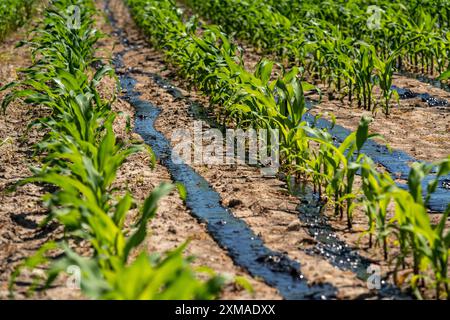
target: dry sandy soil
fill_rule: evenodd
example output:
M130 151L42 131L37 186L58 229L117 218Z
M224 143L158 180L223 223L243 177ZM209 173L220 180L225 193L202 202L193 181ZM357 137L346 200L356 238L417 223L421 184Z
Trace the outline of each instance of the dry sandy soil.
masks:
M313 113L322 113L325 118L330 118L329 114L335 114L337 123L351 130L356 130L361 117L365 115L374 118L370 128L372 132L381 134L392 148L406 152L419 160L434 161L442 159L450 155L450 107L440 108L430 107L419 99L401 100L398 105L395 101L390 115L386 117L381 110L375 114L349 105L336 100L331 101L324 97L322 102L314 108ZM400 87L411 89L418 93L429 93L437 97L449 99L450 94L444 91L422 83L416 80L397 76L394 83Z

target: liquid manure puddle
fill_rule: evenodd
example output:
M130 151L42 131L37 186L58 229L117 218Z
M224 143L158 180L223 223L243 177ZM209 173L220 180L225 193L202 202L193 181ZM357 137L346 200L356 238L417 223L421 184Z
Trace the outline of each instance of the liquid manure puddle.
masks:
M320 200L318 195L310 190L304 190L301 185L297 187L294 193L301 198L301 203L297 206L299 220L306 226L306 230L315 242L312 247L305 250L309 255L318 255L322 257L335 267L339 269L355 273L358 278L366 282L372 274L368 272L368 268L372 265L376 265L376 261L371 260L360 255L349 246L345 241L340 240L333 230L332 226L329 224L328 219L322 212L324 205ZM382 299L409 299L410 297L404 294L396 287L382 279L380 284L381 288L372 293L367 294L364 298L375 297Z
M436 88L443 90L447 92L450 92L450 86L449 84L436 79L434 79L426 75L422 74L418 74L401 70L397 73L400 75L409 78L417 80L423 83L428 84ZM447 107L449 106L448 104Z
M245 222L233 216L229 210L220 204L221 200L219 194L214 191L204 178L187 165L174 163L171 156L172 150L169 142L164 135L155 129L154 124L161 110L147 101L140 99L141 93L135 90L137 82L128 71L118 72L120 81L123 88L124 98L134 106L136 113L135 130L153 150L163 165L167 167L173 179L184 184L188 192L186 201L186 205L197 219L206 222L208 231L219 245L226 250L235 263L248 271L252 276L261 278L268 284L276 288L285 299L327 299L336 297L337 289L328 283L309 285L306 278L301 274L299 263L290 259L283 254L268 249L263 242L249 227ZM113 60L116 69L124 68L122 56L132 49L123 32L118 26L113 14L109 8L109 1L105 1L105 6L110 22L121 42L127 48L122 52L116 54Z
M428 103L426 104L430 107L447 107L449 106L449 102L445 99L437 98L427 93L417 93L412 91L412 90L399 87L398 87L394 85L390 88L397 92L399 96L399 98L403 100L410 99L419 98L423 102Z

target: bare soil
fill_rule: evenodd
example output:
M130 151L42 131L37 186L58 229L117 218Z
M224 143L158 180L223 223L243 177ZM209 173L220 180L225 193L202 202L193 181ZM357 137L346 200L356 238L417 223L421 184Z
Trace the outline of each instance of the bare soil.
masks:
M404 151L419 160L430 161L430 162L442 159L450 155L450 107L442 108L429 107L419 99L415 99L401 100L399 104L394 102L389 116L385 116L381 110L375 114L370 111L367 111L351 106L347 103L336 100L330 101L327 97L323 97L323 101L312 109L313 114L321 114L326 118L330 119L330 114L334 114L336 118L336 122L348 129L352 130L356 130L362 116L368 116L373 118L370 128L371 132L380 134L384 137L385 141L380 143L387 143L391 148ZM426 90L417 90L417 87L406 85L411 82L400 77L396 82L398 86L405 84L403 87L413 89L415 93ZM441 94L436 96L443 97L450 96L447 92L434 88Z

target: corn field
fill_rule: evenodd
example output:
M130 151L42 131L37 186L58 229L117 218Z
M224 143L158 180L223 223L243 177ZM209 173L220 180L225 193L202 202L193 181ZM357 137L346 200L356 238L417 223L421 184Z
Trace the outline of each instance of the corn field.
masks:
M115 0L94 0L3 1L0 6L0 60L16 72L0 79L0 151L4 168L0 168L1 216L7 217L33 206L44 212L32 231L53 230L30 254L18 254L17 263L2 263L0 282L7 290L4 299L57 298L51 289L62 288L74 269L78 270L76 293L83 299L127 300L296 299L450 299L450 149L449 87L450 69L450 4L445 1L371 1ZM206 163L206 153L234 158L240 147L245 155L235 162ZM199 133L208 134L210 145L190 141L198 136L197 122L203 123ZM174 155L180 149L173 137L181 138L181 147L189 156L180 163ZM0 225L5 230L21 230L16 218ZM277 138L261 146L261 132L277 133ZM17 175L11 175L16 157L26 164ZM372 268L380 269L378 287L370 284ZM264 177L264 169L277 163L276 171ZM28 205L24 194L32 192L35 203ZM7 38L20 38L11 47ZM266 161L268 151L278 159ZM264 150L252 159L253 150ZM64 288L69 298L75 292ZM247 133L247 140L235 140ZM219 140L226 133L227 142ZM316 272L307 269L314 264ZM229 133L238 133L229 140Z
M12 0L3 0L0 6L0 40L3 40L8 33L23 25L31 16L33 12L33 5L40 1L28 0L22 0L18 1Z

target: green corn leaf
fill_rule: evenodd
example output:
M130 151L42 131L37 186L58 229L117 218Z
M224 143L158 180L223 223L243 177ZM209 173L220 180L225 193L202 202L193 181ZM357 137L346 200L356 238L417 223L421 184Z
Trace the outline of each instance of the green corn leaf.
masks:
M369 125L371 122L373 120L367 117L362 117L357 130L356 135L356 144L358 152L360 151L367 140L369 136Z
M146 236L147 232L147 222L155 216L157 207L157 202L163 197L170 193L173 188L173 185L168 183L163 183L155 189L145 201L141 210L141 217L137 224L137 229L127 241L124 250L123 258L125 262L126 261L132 249L140 245L144 240Z
M122 228L124 224L126 215L129 210L130 210L133 200L129 192L127 192L124 197L121 198L121 199L116 206L113 217L113 220L117 227Z

